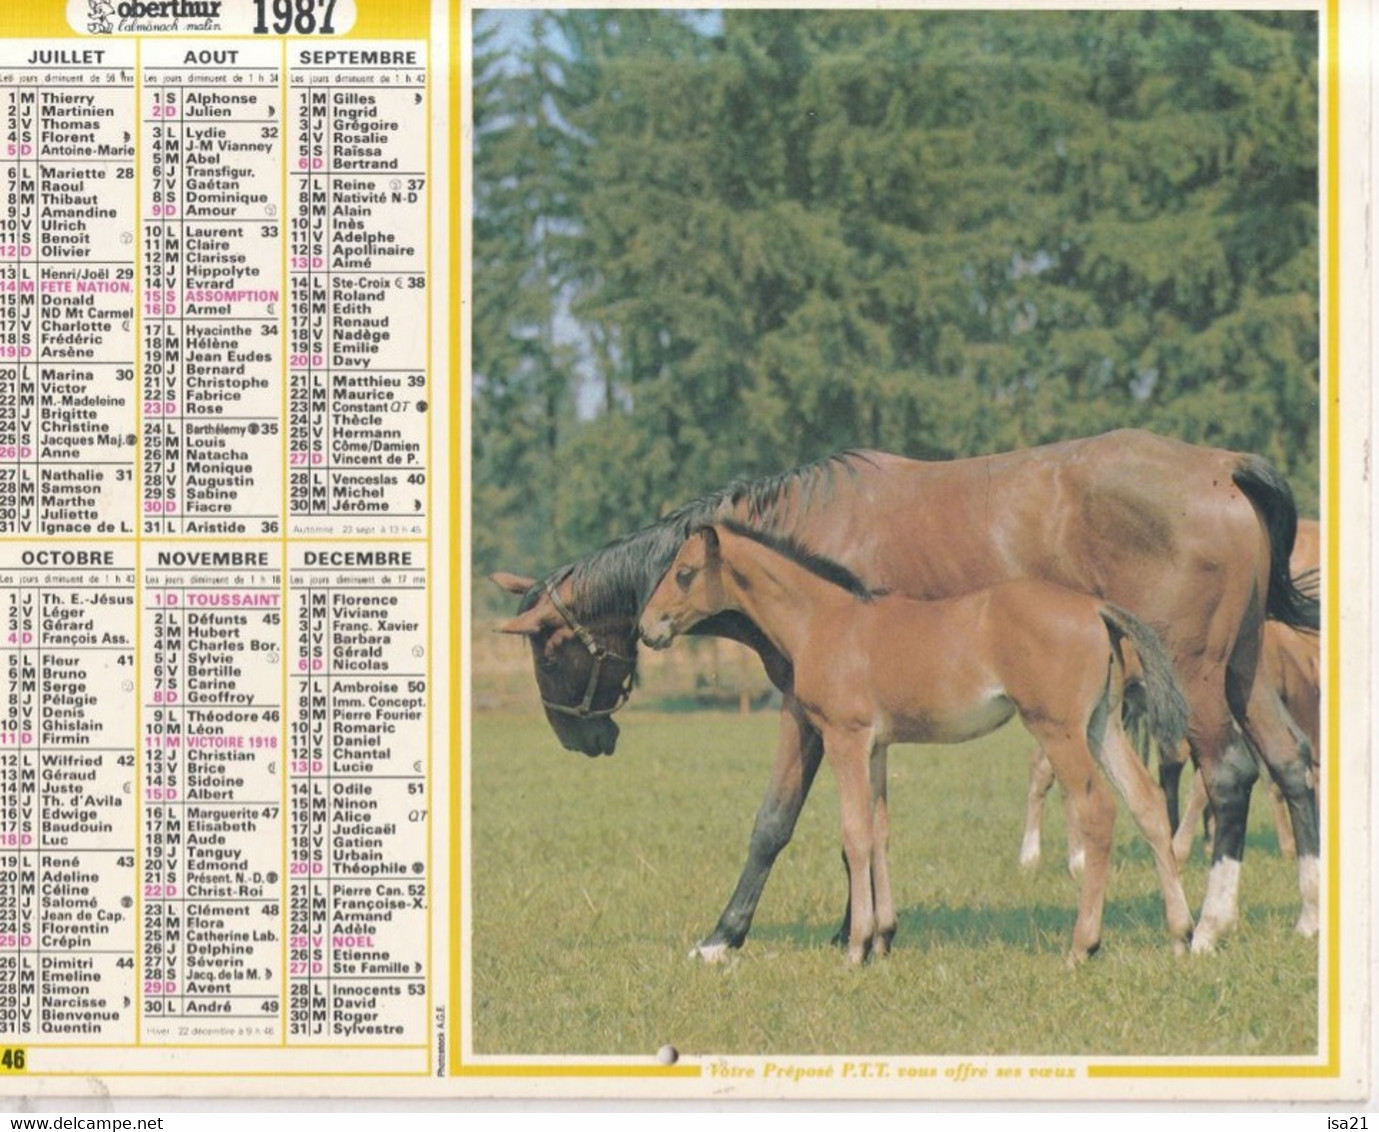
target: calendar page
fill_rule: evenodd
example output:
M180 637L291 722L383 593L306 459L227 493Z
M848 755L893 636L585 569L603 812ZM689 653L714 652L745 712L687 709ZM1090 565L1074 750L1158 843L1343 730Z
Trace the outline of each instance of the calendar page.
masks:
M483 7L426 0L34 0L0 14L0 1044L0 1091L16 1096L505 1097L1322 1100L1359 1097L1368 1082L1369 892L1369 272L1361 239L1368 61L1345 50L1374 36L1367 6L1332 0L1275 13L871 7L786 10ZM1117 761L1157 675L1183 705L1175 736ZM1302 669L1269 669L1279 622ZM1068 674L1091 634L1088 692ZM769 586L791 595L788 614L756 602ZM1033 808L1053 784L1041 849ZM1052 607L1091 619L1067 633Z

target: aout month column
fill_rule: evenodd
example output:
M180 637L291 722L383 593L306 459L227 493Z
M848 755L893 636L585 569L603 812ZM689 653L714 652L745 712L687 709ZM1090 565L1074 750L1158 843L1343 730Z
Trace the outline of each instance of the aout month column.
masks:
M271 536L280 533L282 516L281 388L282 360L282 115L277 44L233 41L210 48L181 41L155 41L144 44L142 73L144 438L143 531L148 535Z
M268 1043L280 1038L283 983L282 834L283 641L282 584L283 435L282 47L272 41L145 40L141 55L142 483L141 596L142 863L142 1038L157 1043Z

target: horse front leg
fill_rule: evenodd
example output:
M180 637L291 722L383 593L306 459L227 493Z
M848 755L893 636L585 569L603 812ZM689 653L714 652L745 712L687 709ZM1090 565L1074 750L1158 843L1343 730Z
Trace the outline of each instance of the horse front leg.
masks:
M888 956L898 925L898 920L892 892L888 858L889 834L889 819L887 789L887 764L888 748L882 744L876 744L870 760L873 841L871 861L873 902L876 924L873 952L878 957Z
M1118 721L1113 720L1104 735L1097 757L1108 778L1127 804L1137 825L1151 847L1161 887L1170 937L1175 953L1185 954L1192 937L1193 924L1171 844L1172 832L1162 789L1155 786L1144 766L1130 745Z
M873 802L873 737L871 732L838 731L824 736L825 754L835 775L839 796L843 847L849 878L849 932L847 944L847 961L856 965L865 961L876 939L878 926L873 867L876 846L875 809Z
M1194 753L1216 822L1207 887L1192 944L1193 954L1211 953L1222 939L1235 928L1239 915L1239 882L1246 832L1250 794L1259 773L1257 762L1228 718L1214 721L1214 725L1191 737Z
M728 951L742 946L776 857L789 841L824 754L820 736L803 717L794 698L787 694L782 706L775 761L766 795L757 813L749 843L748 854L735 889L712 933L692 950L691 955L714 963L726 958Z
M898 921L891 888L888 859L889 815L886 779L888 747L878 744L875 748L870 763L872 798L873 847L871 863L871 887L877 925L873 952L879 956L887 956L898 926ZM841 923L831 940L834 947L849 947L852 920L851 907L852 874L845 845L840 852L847 885L845 905Z
M1213 821L1207 812L1208 802L1204 783L1200 774L1194 778L1187 809L1173 839L1174 855L1180 866L1184 865L1191 854L1196 829L1200 825L1204 833L1206 853L1210 857L1212 849ZM1270 798L1273 806L1274 822L1281 855L1287 859L1296 859L1297 853L1291 822L1291 814L1281 788L1271 779L1269 783Z
M1297 856L1297 844L1292 831L1291 816L1285 796L1277 783L1271 780L1268 785L1273 812L1273 818L1281 857L1293 861Z
M1211 833L1206 821L1208 801L1204 778L1200 771L1194 777L1186 810L1183 814L1174 834L1173 843L1174 856L1180 868L1185 865L1191 854L1198 825L1202 824L1206 838L1208 857L1211 852Z

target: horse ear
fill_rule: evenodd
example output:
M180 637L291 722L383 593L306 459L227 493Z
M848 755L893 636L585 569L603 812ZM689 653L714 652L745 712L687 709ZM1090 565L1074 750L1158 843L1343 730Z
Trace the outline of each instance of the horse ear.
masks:
M542 631L545 626L545 615L541 607L537 606L506 621L499 625L495 631L499 633L528 636L534 636Z
M506 572L500 571L489 575L490 580L509 593L520 596L524 595L535 583L535 579L525 577Z

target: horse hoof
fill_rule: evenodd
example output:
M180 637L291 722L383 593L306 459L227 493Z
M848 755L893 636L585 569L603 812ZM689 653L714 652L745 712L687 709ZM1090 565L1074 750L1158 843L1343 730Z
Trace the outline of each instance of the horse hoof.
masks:
M1301 915L1295 926L1295 932L1305 938L1315 938L1319 932L1319 920L1316 910L1308 910Z
M692 949L688 955L689 959L697 959L709 964L720 964L725 962L728 958L730 950L726 943L701 943Z
M858 944L860 945L849 945L846 954L847 961L850 966L861 966L866 962L868 951L867 946Z
M1069 969L1074 969L1086 962L1099 951L1101 944L1098 940L1083 950L1075 946L1067 957L1066 964Z
M1297 933L1308 938L1314 937L1318 934L1320 922L1320 873L1318 860L1314 855L1298 859L1298 876L1300 892L1302 898L1300 915L1296 925Z
M1019 866L1021 870L1028 872L1037 869L1041 862L1041 855L1038 851L1031 854L1022 852L1019 859Z
M1238 918L1234 917L1213 920L1204 916L1198 923L1192 935L1191 952L1195 955L1204 955L1213 954L1221 943L1234 931L1238 924Z
M1192 955L1211 955L1215 953L1218 939L1215 933L1203 930L1200 926L1192 935L1190 950Z

